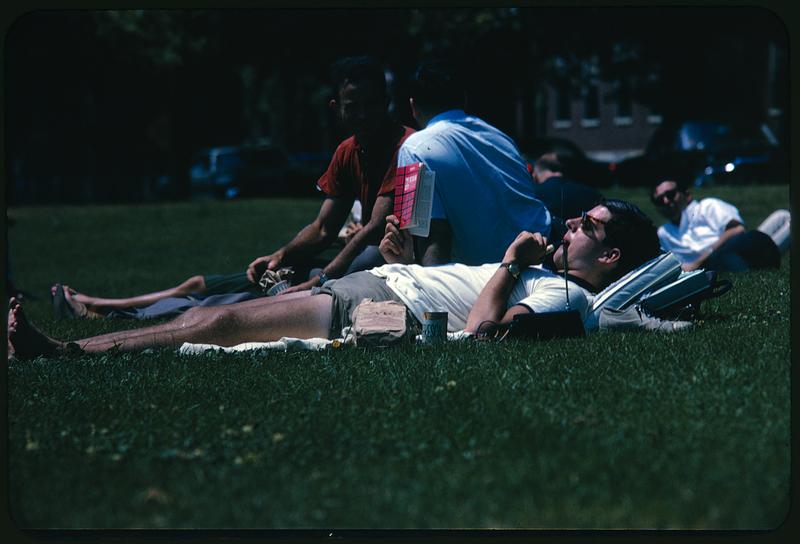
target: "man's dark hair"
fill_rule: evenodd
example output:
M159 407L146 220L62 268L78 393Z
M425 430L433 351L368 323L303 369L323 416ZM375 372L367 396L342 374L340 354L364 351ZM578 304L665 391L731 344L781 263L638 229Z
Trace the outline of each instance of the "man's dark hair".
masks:
M465 105L464 85L457 68L454 63L446 60L432 60L420 63L411 79L410 86L410 95L414 100L417 106L426 113L432 115L452 109L463 109Z
M656 228L650 218L635 205L625 201L616 199L605 199L600 203L611 212L612 217L605 226L605 235L604 245L619 248L621 254L617 271L621 276L660 254L661 250Z
M658 175L653 178L652 188L654 189L661 183L665 181L674 181L681 192L686 192L691 186L689 175L681 169L673 169L671 170L667 170L661 171Z
M373 83L383 90L385 95L387 92L386 79L383 66L374 57L366 55L341 58L331 65L330 72L331 81L335 87L334 92L338 95L341 89L349 83L368 82ZM334 97L338 100L338 96Z
M556 153L545 153L535 162L535 168L539 171L550 171L556 173L564 173L564 167Z

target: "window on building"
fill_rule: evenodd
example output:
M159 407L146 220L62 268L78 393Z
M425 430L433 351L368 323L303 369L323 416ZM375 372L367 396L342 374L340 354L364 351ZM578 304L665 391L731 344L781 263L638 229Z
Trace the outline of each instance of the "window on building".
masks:
M663 109L662 108L663 104L658 100L649 100L648 104L646 120L648 124L655 125L660 125L663 119L662 114ZM656 71L652 71L647 75L646 82L647 89L656 89L661 87L662 75Z
M556 84L554 89L555 93L555 115L554 128L567 128L571 127L572 119L572 107L569 83L566 81L561 81Z
M618 126L632 125L633 121L633 102L630 81L626 79L622 79L616 82L615 95L615 104L616 108L614 122Z
M592 127L600 125L599 112L599 90L596 83L590 83L585 86L582 93L583 103L583 109L581 122L581 126L586 127Z

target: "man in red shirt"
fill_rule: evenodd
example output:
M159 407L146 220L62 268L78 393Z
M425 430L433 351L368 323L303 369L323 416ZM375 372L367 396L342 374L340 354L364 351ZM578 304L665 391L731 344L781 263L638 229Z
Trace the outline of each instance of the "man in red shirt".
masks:
M334 241L352 206L354 199L361 200L363 228L354 235L334 259L306 281L298 284L283 292L288 293L311 288L322 284L328 279L340 277L348 273L385 264L376 247L383 235L386 217L392 213L394 184L398 148L414 130L392 120L387 113L389 101L383 71L377 63L369 58L361 57L343 59L333 66L341 75L334 77L338 84L339 101L332 99L329 105L336 110L345 127L354 134L339 145L327 170L318 181L318 188L327 195L317 218L303 229L287 244L273 253L254 260L247 269L248 279L255 283L267 269L274 270L320 252Z
M205 295L208 303L211 295L227 295L212 304L235 302L259 296L258 283L265 271L292 266L298 271L294 278L296 284L280 294L309 289L351 272L368 269L385 263L377 248L384 232L386 216L392 214L394 182L398 151L401 145L414 130L395 121L388 114L389 97L383 68L374 58L364 56L341 59L332 65L332 80L336 85L336 97L328 102L346 129L354 134L338 146L327 170L317 182L318 189L326 194L317 217L295 235L293 239L272 253L255 259L244 273L219 276L194 276L177 286L163 291L122 299L111 299L91 297L57 285L53 289L55 307L67 316L92 316L110 314L139 318L174 315L193 305L213 305L204 303L196 304L194 298L173 304L165 298ZM350 238L338 254L327 264L314 259L335 241L356 199L361 201L363 227ZM241 292L243 296L229 299L228 294ZM160 301L158 307L150 309L144 307Z

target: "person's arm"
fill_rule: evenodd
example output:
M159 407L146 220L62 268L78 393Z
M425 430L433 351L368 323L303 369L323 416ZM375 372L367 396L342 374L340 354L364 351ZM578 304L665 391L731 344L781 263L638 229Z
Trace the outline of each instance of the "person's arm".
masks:
M707 248L699 258L692 262L682 265L682 269L685 271L692 271L701 268L712 254L728 240L733 237L746 231L746 229L738 220L731 220L726 226L724 231L716 242Z
M384 230L385 218L391 211L393 204L393 193L377 196L369 222L360 229L322 271L329 279L338 278L343 276L354 259L370 244L377 244ZM311 288L317 286L320 280L320 275L317 275L304 282L283 291L279 294L286 294Z
M424 266L430 266L449 263L451 260L452 236L452 232L448 221L444 219L431 219L429 236L425 238L415 236L414 241L415 255L417 255L417 262Z
M507 308L507 302L517 280L507 267L501 265L481 291L468 316L465 332L475 333L482 323L489 321L498 324L507 324L513 320L514 315L531 312L526 306L518 305ZM530 266L541 262L546 253L547 239L539 233L533 233L524 231L518 235L506 251L503 261L504 264L516 264L521 271Z
M327 197L323 202L317 217L314 221L300 230L290 242L273 253L256 259L247 268L247 278L253 283L257 283L262 275L267 269L275 270L284 264L317 254L326 248L335 240L340 229L349 214L351 203L345 199Z

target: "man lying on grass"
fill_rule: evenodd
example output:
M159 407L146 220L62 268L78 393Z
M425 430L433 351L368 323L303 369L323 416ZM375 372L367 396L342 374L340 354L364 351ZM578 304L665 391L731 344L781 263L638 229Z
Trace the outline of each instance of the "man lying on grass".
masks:
M535 265L542 263L548 240L539 233L522 232L507 249L502 263L469 266L455 263L431 267L402 264L410 255L410 236L393 225L396 218L389 216L380 249L389 264L329 282L317 290L252 300L227 306L194 308L170 322L161 325L106 334L69 343L47 337L28 321L19 302L11 298L8 320L8 341L18 357L54 356L70 351L94 353L112 350L137 351L152 347L177 347L186 342L230 346L246 342L274 341L282 337L313 338L337 338L343 327L349 325L353 309L366 297L377 301L394 300L403 303L416 320L421 320L424 311L448 311L448 330L474 332L486 321L507 325L519 313L567 310L567 291L564 278ZM655 227L649 218L634 205L620 200L608 200L580 216L566 221L567 231L553 257L557 271L567 271L569 306L585 315L593 293L660 253Z

